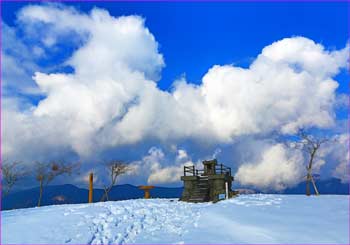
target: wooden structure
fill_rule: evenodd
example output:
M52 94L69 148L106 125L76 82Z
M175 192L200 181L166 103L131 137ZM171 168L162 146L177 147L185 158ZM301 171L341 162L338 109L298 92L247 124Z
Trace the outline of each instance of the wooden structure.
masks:
M139 186L139 190L140 189L144 190L144 197L145 199L149 199L150 197L150 193L149 191L155 187L153 186Z
M93 202L93 173L90 173L89 178L89 191L88 202L91 203Z
M184 182L184 189L180 200L190 202L206 202L211 201L216 202L222 199L226 199L233 196L237 193L231 190L233 178L231 174L231 168L228 167L222 164L218 164L216 159L213 160L203 161L204 169L200 170L197 169L193 166L184 166L184 174L181 178Z

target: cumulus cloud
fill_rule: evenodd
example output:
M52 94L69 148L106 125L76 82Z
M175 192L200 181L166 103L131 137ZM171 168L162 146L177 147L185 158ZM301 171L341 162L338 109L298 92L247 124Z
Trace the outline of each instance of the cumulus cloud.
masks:
M158 169L152 173L150 175L147 182L149 183L147 184L159 184L164 183L179 182L180 178L183 174L183 168L181 168L177 166L169 166L171 167L167 167Z
M191 158L184 149L177 149L176 155L174 159L167 157L161 149L156 147L149 148L148 154L142 158L142 160L131 163L135 170L135 174L138 175L142 174L148 176L147 181L148 184L180 183L180 178L183 174L183 166L190 166L194 165L198 167L199 161L196 163L192 162Z
M74 68L75 74L46 74L37 72L33 77L40 91L47 96L34 108L21 114L26 114L30 117L27 124L33 121L43 121L41 129L45 133L45 128L53 134L57 131L66 132L60 136L65 138L69 144L79 155L87 156L95 145L94 139L99 132L108 134L111 132L101 132L105 129L113 131L112 123L121 120L132 106L139 104L139 98L144 91L156 91L155 81L161 68L164 64L162 55L157 52L157 44L153 36L144 25L143 19L137 16L114 18L105 11L98 9L92 10L90 15L81 14L74 10L53 6L29 6L20 11L19 18L27 26L42 24L48 25L55 30L56 35L69 30L84 34L88 33L89 37L84 45L74 53L67 63ZM132 139L133 135L126 135L123 137ZM11 112L6 118L12 119ZM8 138L13 138L10 134Z
M262 52L248 69L230 66L215 66L203 77L202 93L205 97L208 107L208 116L212 119L214 127L219 135L223 138L230 138L236 135L271 132L275 130L284 134L293 133L300 127L329 127L334 123L333 106L335 99L335 91L339 84L331 76L337 73L340 67L345 67L348 57L347 48L340 51L328 52L320 45L307 38L297 37L283 39L264 48ZM309 57L315 57L322 61L317 62ZM223 121L218 118L225 118ZM315 64L328 64L320 65Z
M350 170L349 161L349 157L347 157L347 160L343 161L340 162L335 169L333 173L335 178L336 177L339 178L344 183L349 183L350 179Z
M254 186L266 190L275 190L279 191L298 184L305 175L305 168L302 153L297 150L292 150L281 144L270 145L270 147L264 151L259 161L252 163L246 163L240 166L235 176L238 181L243 185Z
M38 156L45 156L44 151L59 154L74 153L85 159L107 149L140 142L150 139L171 143L184 139L204 140L210 144L231 143L238 137L254 135L266 135L272 132L291 135L300 127L328 128L334 124L334 109L338 84L333 77L347 64L349 48L330 51L306 37L294 37L282 39L265 47L247 69L230 65L215 65L208 70L199 85L192 84L183 78L175 82L172 91L162 91L156 86L161 76L161 71L165 64L163 56L159 51L157 41L145 24L145 20L138 16L113 17L106 10L95 8L89 13L82 13L71 7L60 5L32 5L23 8L18 14L18 20L30 37L40 39L43 48L53 48L63 41L72 40L77 47L64 64L74 68L70 73L51 73L35 72L32 77L38 89L45 97L36 105L31 105L3 108L4 117L3 140L4 154L9 157L34 159ZM249 164L241 168L238 175L243 182L250 183L243 175L257 175L256 168L266 173L263 168L278 169L278 176L271 176L265 181L278 189L293 184L292 179L300 176L297 160L301 160L298 153L293 157L279 144L265 151L260 162ZM186 163L180 161L189 157L179 150L177 163L165 167L160 164L164 156L161 151L153 149L141 162L152 170L148 183L171 181L178 177L180 168ZM36 53L43 52L38 48Z
M263 140L259 140L254 142L248 140L248 144L260 149L249 152L249 160L240 159L240 165L237 170L236 179L243 185L252 186L266 190L282 190L295 185L305 179L306 171L306 166L310 157L309 153L302 151L299 147L295 147L297 143L292 141L287 144L276 143L272 141ZM342 182L349 182L350 178L348 138L348 133L330 136L328 141L321 145L314 158L312 170L314 174L318 174L322 178L336 177L342 180ZM237 146L240 149L247 147L247 143L242 143ZM327 170L323 170L327 165Z
M350 181L350 166L349 139L349 134L345 133L337 136L335 136L336 141L332 142L332 144L330 147L330 153L332 161L334 161L336 166L333 171L333 176L342 180L342 182L347 183Z
M124 16L116 18L111 16L106 10L94 8L89 15L79 12L73 8L69 8L62 5L40 6L33 5L23 8L18 15L18 19L27 27L37 30L38 25L46 25L50 28L44 32L55 36L50 39L58 39L73 32L85 42L83 46L78 49L66 63L75 68L76 77L89 78L80 82L91 83L96 79L103 77L112 77L120 80L131 73L142 73L146 79L158 80L161 68L164 66L163 56L158 53L158 45L154 37L144 25L144 20L138 16ZM45 38L45 35L40 35L39 38ZM122 69L126 69L125 73Z

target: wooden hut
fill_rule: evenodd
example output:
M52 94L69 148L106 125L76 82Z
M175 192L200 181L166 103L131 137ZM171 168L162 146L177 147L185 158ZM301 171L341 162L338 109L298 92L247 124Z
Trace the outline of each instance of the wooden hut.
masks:
M195 166L184 166L184 174L181 178L182 181L184 181L184 189L180 200L190 202L206 202L211 201L216 202L222 199L230 198L236 194L235 192L231 190L233 178L231 174L231 168L228 167L222 164L218 164L216 159L203 162L203 170L195 169Z

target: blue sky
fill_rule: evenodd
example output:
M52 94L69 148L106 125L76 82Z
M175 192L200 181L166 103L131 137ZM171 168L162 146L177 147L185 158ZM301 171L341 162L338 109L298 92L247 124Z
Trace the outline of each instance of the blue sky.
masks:
M6 106L16 111L9 114L28 115L28 121L22 124L31 125L34 131L37 125L45 125L43 113L64 115L53 119L56 126L64 131L68 127L74 139L66 137L68 142L76 140L81 143L70 144L65 142L55 145L49 142L46 150L30 149L28 154L33 157L34 152L40 152L41 156L51 156L54 151L56 157L82 159L92 162L100 155L106 158L121 155L129 161L136 161L136 165L150 166L149 159L160 162L160 169L165 173L176 174L171 167L175 163L180 166L186 160L195 162L201 159L213 156L218 151L218 157L236 170L247 162L258 162L276 155L296 160L296 156L288 155L277 143L276 139L290 137L283 131L283 127L292 127L293 121L302 121L307 127L330 130L332 134L345 133L344 123L347 117L347 111L344 106L345 96L349 91L348 86L349 77L343 65L339 65L340 72L330 75L326 72L327 77L337 80L336 103L342 104L326 111L329 115L336 114L334 118L337 126L329 128L322 126L328 124L327 120L315 118L323 112L314 112L315 123L304 118L303 111L295 111L275 128L275 123L287 109L271 114L271 130L265 130L264 120L257 120L258 129L245 128L241 125L250 125L251 119L230 128L230 122L220 124L221 118L211 127L203 129L192 128L185 119L174 116L180 125L186 125L190 128L189 133L178 133L176 126L161 118L172 118L172 114L168 115L167 109L177 111L177 107L173 108L171 103L162 108L153 109L156 105L167 102L161 99L147 113L156 115L152 126L146 126L140 131L141 139L121 144L118 140L107 147L102 146L107 139L100 134L126 115L120 115L94 129L93 137L84 135L76 139L77 129L70 128L70 124L60 128L60 123L63 118L71 118L73 114L65 115L66 111L51 106L64 102L56 94L61 91L59 87L47 92L32 93L20 90L26 85L37 88L40 78L33 79L34 72L39 71L46 74L61 73L76 75L74 70L82 64L67 66L67 61L88 42L86 38L79 28L80 22L71 23L71 31L66 33L59 28L60 22L46 24L37 20L27 10L29 5L41 6L35 3L2 2L2 21L7 27L3 29L3 54L7 55L5 61L23 64L24 70L20 71L4 73L5 84L12 88L5 91ZM169 2L159 3L105 2L101 3L89 2L74 2L58 6L50 5L55 10L59 19L71 7L81 16L89 16L94 7L107 11L115 19L121 16L140 16L145 19L144 28L148 29L153 36L158 46L149 56L138 59L151 64L154 70L160 70L161 77L156 86L168 96L177 100L177 93L186 95L183 100L197 96L200 89L206 89L202 79L211 74L218 75L211 69L215 65L219 66L218 73L227 66L244 68L255 76L254 72L249 70L250 65L255 61L265 47L272 47L275 42L288 38L294 43L303 43L308 46L307 41L296 38L300 36L324 47L328 54L344 49L349 39L349 3L344 2L330 3L278 3L274 2L256 3L227 2L223 3L175 3ZM99 153L92 157L81 156L84 142L96 140ZM327 177L332 176L340 153L328 153L323 157L335 162L322 167ZM305 99L305 104L313 103L313 88L308 91L301 91L299 101ZM45 34L55 32L56 43L44 46L42 38ZM219 87L219 94L212 94L227 99L224 103L247 103L239 100L232 102L225 92L225 87ZM126 113L142 96L142 90L133 99L122 105ZM327 94L309 108L313 110L332 96ZM9 138L24 129L9 126ZM25 142L31 144L40 140L34 133ZM181 87L174 86L174 80L186 80L186 84ZM216 91L215 81L208 77L211 92ZM78 110L85 121L84 105L78 105ZM228 126L229 140L219 130ZM29 54L16 54L15 50L23 50L18 47L28 50ZM41 55L31 54L36 47L40 47ZM147 46L151 51L154 40L147 40ZM243 153L245 147L260 148ZM160 53L163 57L164 65L156 58ZM10 140L13 148L21 143ZM279 94L275 94L277 100L271 104L283 103L278 100ZM260 116L270 112L264 107ZM195 106L187 113L192 114L197 110ZM9 125L16 125L12 120L16 120L9 117ZM255 108L253 101L253 106L249 105L243 111ZM157 91L152 96L156 98L162 94ZM284 86L281 80L280 88L283 95ZM49 137L56 134L47 129ZM309 58L306 56L297 62L303 62ZM87 165L84 170L90 170L93 166ZM266 94L274 93L274 86ZM191 90L193 84L198 85L197 89ZM201 104L201 99L190 102ZM240 121L240 114L233 122ZM286 49L291 45L286 40ZM18 104L19 110L11 107ZM288 179L287 184L296 183ZM203 120L194 118L193 122ZM255 99L254 91L250 96ZM133 181L128 177L125 182ZM232 70L233 78L237 74ZM118 137L124 134L118 131ZM214 113L222 110L218 108ZM140 122L147 124L147 120Z

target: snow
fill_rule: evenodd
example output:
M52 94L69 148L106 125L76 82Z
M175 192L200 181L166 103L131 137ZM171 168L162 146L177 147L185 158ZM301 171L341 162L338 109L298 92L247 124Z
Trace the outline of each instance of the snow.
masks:
M2 244L65 244L93 244L168 243L266 243L324 243L349 244L349 196L326 195L308 197L300 195L269 195L257 194L255 195L242 195L236 198L215 203L204 203L198 204L181 202L174 199L141 199L101 203L60 205L7 211L2 211Z

